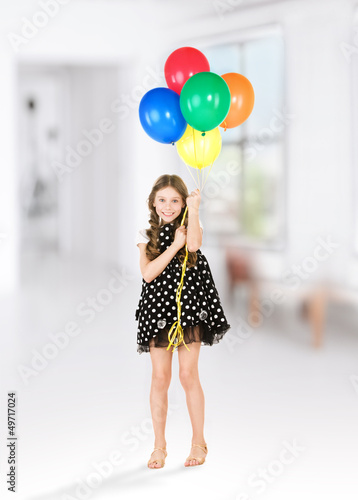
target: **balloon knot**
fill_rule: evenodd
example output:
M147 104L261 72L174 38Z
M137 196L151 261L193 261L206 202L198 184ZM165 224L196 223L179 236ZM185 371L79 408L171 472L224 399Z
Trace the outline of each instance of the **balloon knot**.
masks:
M170 143L174 146L175 145L174 142Z
M205 136L205 132L202 132L201 135L204 136Z

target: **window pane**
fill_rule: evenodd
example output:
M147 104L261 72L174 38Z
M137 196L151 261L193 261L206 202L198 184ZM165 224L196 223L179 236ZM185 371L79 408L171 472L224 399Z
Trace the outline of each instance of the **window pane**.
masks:
M228 45L222 45L205 50L212 71L221 74L228 72L237 72L247 77L253 85L255 96L255 106L249 118L241 126L225 131L220 128L223 141L222 150L209 176L203 192L203 200L206 204L204 213L207 218L207 234L212 243L217 242L219 237L225 235L240 245L275 248L283 243L286 212L285 207L284 146L284 130L287 120L283 106L284 100L284 47L282 38L277 36ZM235 174L228 173L230 162L234 167Z
M242 167L242 159L241 148L236 145L228 146L222 146L222 150L218 158L215 162L208 176L204 187L201 205L206 221L205 225L207 233L220 234L236 234L240 229L239 207L241 187Z
M237 43L233 44L228 44L205 48L204 53L209 62L210 66L210 71L220 75L230 72L236 72L240 73L241 68L240 57L241 59L240 45Z
M272 242L276 239L280 240L283 235L285 209L284 208L284 184L283 143L279 142L267 145L256 153L255 157L250 156L250 160L244 161L243 188L242 211L241 215L243 234L253 241L263 241ZM244 151L244 158L248 156Z
M276 36L248 42L243 45L243 73L250 81L253 86L255 94L255 101L254 108L250 116L244 124L246 134L250 136L258 134L261 129L269 127L270 121L275 115L275 111L283 112L284 80L284 48L283 41L281 37Z

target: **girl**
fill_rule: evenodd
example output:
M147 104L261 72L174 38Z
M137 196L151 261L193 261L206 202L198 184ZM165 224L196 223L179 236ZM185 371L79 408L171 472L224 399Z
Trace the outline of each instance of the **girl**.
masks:
M199 217L200 192L198 188L189 195L186 185L178 175L162 175L155 182L147 201L150 212L149 229L141 229L137 234L136 243L140 251L140 266L142 277L142 293L134 316L138 322L137 339L137 353L150 352L152 364L152 378L150 396L150 404L155 437L154 450L148 463L149 468L163 468L167 456L165 434L165 430L168 402L168 393L171 377L172 353L177 347L179 364L179 378L184 389L193 431L191 452L183 465L190 466L203 464L208 451L204 436L204 396L198 373L198 361L200 346L217 344L231 327L224 314L207 259L200 251L203 230ZM179 339L178 333L171 345L175 344L174 350L169 344L168 336L171 326L178 320L177 313L176 292L181 280L182 266L185 256L185 244L187 244L188 255L180 301L181 306L180 321L183 331L183 339ZM181 222L187 205L188 209L182 227Z

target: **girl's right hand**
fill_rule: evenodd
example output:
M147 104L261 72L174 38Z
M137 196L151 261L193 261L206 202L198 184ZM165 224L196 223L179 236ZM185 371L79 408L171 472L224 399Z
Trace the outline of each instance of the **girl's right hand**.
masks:
M176 229L173 243L177 248L178 250L182 248L185 245L186 241L187 230L185 226L183 226L185 225L181 226Z

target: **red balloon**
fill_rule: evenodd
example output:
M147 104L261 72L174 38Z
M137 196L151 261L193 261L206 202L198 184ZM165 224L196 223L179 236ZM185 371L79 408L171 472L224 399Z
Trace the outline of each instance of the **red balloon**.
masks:
M166 61L164 69L165 77L168 87L176 92L180 95L181 89L189 78L195 74L202 72L206 72L210 71L210 66L208 61L204 54L197 49L190 47L183 47L172 52Z

